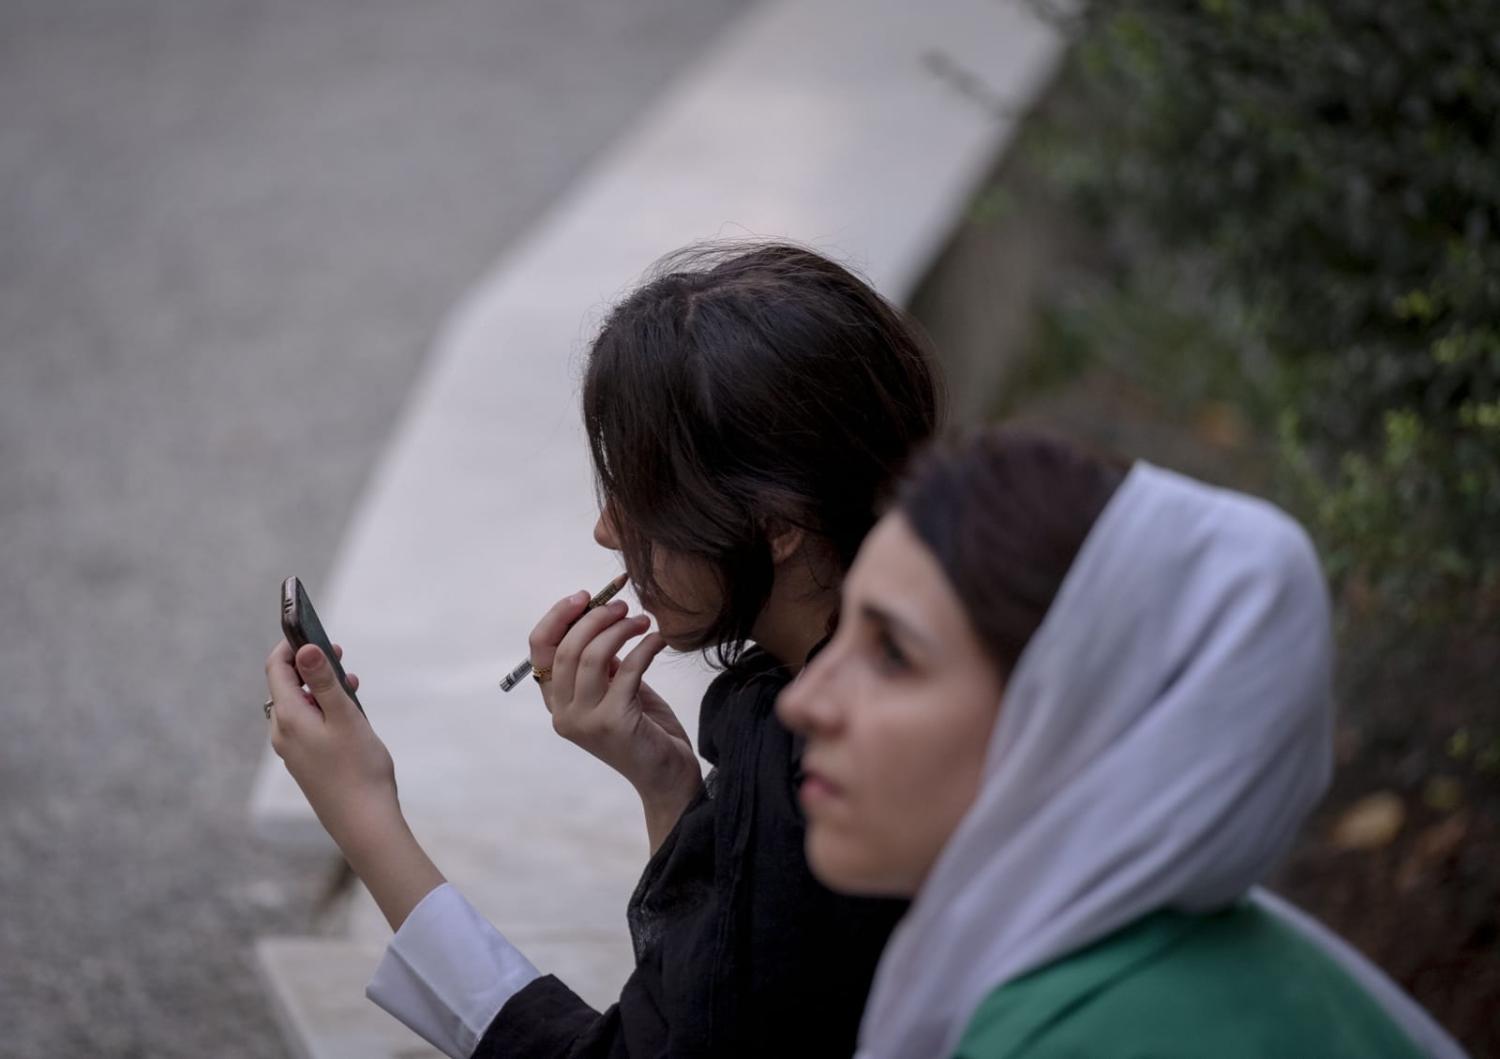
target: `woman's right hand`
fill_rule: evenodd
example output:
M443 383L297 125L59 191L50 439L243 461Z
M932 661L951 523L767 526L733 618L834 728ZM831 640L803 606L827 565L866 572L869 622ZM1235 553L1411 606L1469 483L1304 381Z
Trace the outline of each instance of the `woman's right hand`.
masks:
M594 755L625 777L638 792L646 808L653 849L682 812L701 787L702 773L690 738L668 704L642 681L645 670L666 644L658 633L649 634L622 659L617 656L628 640L647 631L651 622L644 614L628 618L628 605L619 600L585 613L589 595L581 591L556 603L532 630L529 655L535 667L551 667L551 677L540 684L556 732Z

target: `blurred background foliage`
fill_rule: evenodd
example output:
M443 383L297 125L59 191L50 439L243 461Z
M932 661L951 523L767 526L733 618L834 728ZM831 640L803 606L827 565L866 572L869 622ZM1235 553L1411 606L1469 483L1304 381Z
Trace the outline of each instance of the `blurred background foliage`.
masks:
M1106 234L1111 267L1105 282L1049 308L1051 339L1038 350L1052 364L1129 355L1135 372L1186 400L1224 399L1275 447L1276 491L1314 527L1334 580L1417 622L1500 614L1500 3L1458 0L1395 3L1366 0L1096 0L1081 19L1068 106L1084 113L1091 135L1076 136L1077 121L1059 121L1036 137L1050 175Z

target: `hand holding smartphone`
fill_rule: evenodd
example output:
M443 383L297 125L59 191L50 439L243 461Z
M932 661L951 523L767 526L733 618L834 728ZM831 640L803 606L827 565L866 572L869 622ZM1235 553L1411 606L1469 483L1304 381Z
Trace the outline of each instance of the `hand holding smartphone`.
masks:
M343 689L363 715L363 708L350 685L342 666L308 596L299 579L293 575L285 580L282 587L281 612L283 634L295 653L303 646L310 643L322 650Z

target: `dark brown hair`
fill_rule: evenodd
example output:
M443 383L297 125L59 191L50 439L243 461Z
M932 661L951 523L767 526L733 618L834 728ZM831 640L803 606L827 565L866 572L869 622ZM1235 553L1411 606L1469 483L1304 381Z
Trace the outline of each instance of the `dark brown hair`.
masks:
M989 427L962 440L922 452L897 488L894 504L945 571L982 643L1003 674L1009 675L1044 618L1080 548L1124 476L1125 468L1115 461L1092 457L1070 444L1035 431L1011 427Z
M707 561L720 582L722 605L697 638L696 647L716 650L720 666L737 659L770 593L775 573L769 539L779 528L800 527L823 544L841 572L847 569L876 516L879 498L913 451L939 428L940 391L936 369L919 329L852 272L814 252L787 244L691 248L659 263L651 279L612 310L589 351L583 389L583 412L601 504L609 504L630 574L643 598L665 599L653 576L652 553L657 548Z

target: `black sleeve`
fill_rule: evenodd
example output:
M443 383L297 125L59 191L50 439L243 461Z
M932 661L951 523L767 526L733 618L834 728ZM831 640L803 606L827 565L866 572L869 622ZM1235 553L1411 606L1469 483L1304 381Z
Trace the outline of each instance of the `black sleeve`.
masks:
M487 1030L471 1059L648 1059L668 1054L652 1029L665 1026L653 1002L640 982L638 970L625 985L620 1001L600 1014L553 975L536 979L507 1002ZM636 1017L627 1021L646 1032L630 1032L621 1009L631 1010Z
M536 979L509 999L491 1023L471 1059L515 1059L519 1057L563 1057L575 1054L571 1049L594 1025L611 1015L602 1016L553 975ZM588 1054L609 1055L608 1051Z

